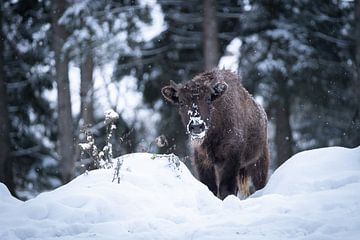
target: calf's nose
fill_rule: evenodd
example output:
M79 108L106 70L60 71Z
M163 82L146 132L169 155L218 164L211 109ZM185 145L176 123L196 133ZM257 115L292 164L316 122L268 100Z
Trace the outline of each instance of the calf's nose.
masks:
M205 125L204 123L196 124L192 122L193 123L190 123L189 127L189 131L194 134L198 134L202 133L205 129Z

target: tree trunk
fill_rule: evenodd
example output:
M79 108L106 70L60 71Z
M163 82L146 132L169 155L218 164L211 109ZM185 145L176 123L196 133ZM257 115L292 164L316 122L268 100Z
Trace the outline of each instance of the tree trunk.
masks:
M281 79L278 83L279 87L278 98L274 105L275 121L275 139L276 157L276 161L275 166L276 168L283 164L286 160L292 156L293 152L292 148L293 144L292 131L290 123L290 104L289 100L290 100L289 96L287 92L286 83L286 79L284 78Z
M203 38L204 36L203 42L204 66L205 70L210 70L217 66L219 58L219 49L218 34L216 14L216 0L204 0L203 4L204 6L204 10L203 33Z
M81 116L84 125L88 125L88 124L92 125L94 121L93 112L93 72L94 68L93 57L91 53L88 53L84 55L80 65L81 77L80 95L81 99Z
M2 24L3 2L0 0L0 182L4 183L7 187L13 196L15 196L15 189L13 177L12 160L10 156L10 138L9 131L10 133L9 126L10 126L9 122L9 118L7 106L7 99L6 86L4 72L4 38L2 30Z
M51 1L51 13L53 32L53 46L55 54L55 61L56 73L55 77L57 82L58 100L58 132L60 164L60 173L64 183L69 182L74 176L74 150L73 127L73 122L71 108L71 103L68 73L68 59L66 54L63 50L63 46L67 35L64 26L59 25L58 22L60 18L63 14L66 8L66 1L60 0Z
M355 29L356 27L355 36L355 46L356 44L355 57L356 65L357 75L353 89L354 93L355 91L355 96L358 100L358 103L360 103L360 93L359 89L360 83L360 0L356 0L355 3L355 22L356 24ZM360 104L358 104L357 114L360 116Z

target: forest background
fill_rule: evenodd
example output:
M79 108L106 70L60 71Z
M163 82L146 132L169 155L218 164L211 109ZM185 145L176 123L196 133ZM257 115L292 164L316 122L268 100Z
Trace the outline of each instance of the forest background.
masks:
M88 0L0 0L0 181L6 184L13 195L23 199L31 198L41 192L55 188L69 181L91 165L87 157L81 155L78 143L85 141L84 131L92 132L99 146L105 145L106 135L103 113L110 107L120 114L113 142L115 156L138 151L166 153L174 152L191 168L187 138L175 108L164 102L159 90L170 81L181 82L188 80L198 73L217 67L224 67L239 73L242 78L242 83L266 110L269 121L269 137L272 161L271 168L275 169L295 153L303 150L334 145L353 147L360 145L360 2L356 1L258 0L202 0L185 1L169 0L121 0L92 1ZM168 144L161 148L153 144L156 137L164 134Z

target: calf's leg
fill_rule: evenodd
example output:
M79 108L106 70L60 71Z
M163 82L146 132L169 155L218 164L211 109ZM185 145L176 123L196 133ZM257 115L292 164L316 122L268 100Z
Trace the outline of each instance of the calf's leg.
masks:
M255 188L255 191L263 188L266 184L268 175L269 155L266 153L260 157L256 163L249 166L247 168L248 175L250 176L253 184Z
M218 188L218 192L217 196L221 199L225 199L228 195L234 194L235 195L238 189L237 187L236 180L237 171L238 165L236 161L223 161L222 163L218 164L215 165L215 172Z
M195 168L197 168L198 177L200 181L206 185L210 189L208 190L212 191L215 196L217 195L217 187L215 179L215 173L214 168L213 166L209 166L199 165Z
M243 199L247 197L256 191L263 188L266 184L268 176L269 158L269 153L267 144L265 144L262 150L260 155L256 161L256 162L252 164L240 169L237 178L237 182L239 190L239 197Z
M212 191L214 195L217 195L217 187L215 177L214 164L209 160L207 154L205 153L207 152L202 149L196 149L194 153L194 158L195 168L197 172L198 178L198 179L208 187L210 191Z

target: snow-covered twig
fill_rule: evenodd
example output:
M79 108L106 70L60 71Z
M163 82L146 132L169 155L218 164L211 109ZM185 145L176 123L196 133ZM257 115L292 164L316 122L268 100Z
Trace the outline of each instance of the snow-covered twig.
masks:
M117 158L117 160L116 167L115 167L112 181L113 183L116 179L118 184L119 183L120 183L121 178L120 175L120 170L122 166L123 163L123 159L119 158Z
M83 154L85 151L90 157L94 163L94 168L108 169L113 166L113 156L111 140L113 132L116 128L115 124L119 117L119 116L116 112L112 110L105 111L105 119L104 123L106 126L107 137L106 138L106 144L100 152L95 143L95 139L93 135L87 127L83 130L85 134L86 138L86 143L80 143L79 146Z

